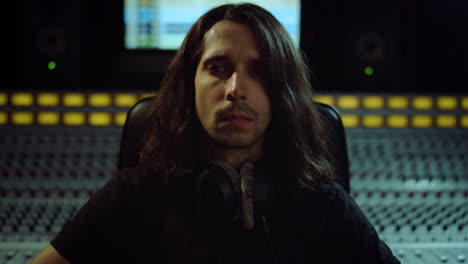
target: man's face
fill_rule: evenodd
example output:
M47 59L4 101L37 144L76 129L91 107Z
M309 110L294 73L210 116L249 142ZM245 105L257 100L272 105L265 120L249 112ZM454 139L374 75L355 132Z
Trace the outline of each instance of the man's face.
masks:
M197 67L195 78L195 104L198 117L203 127L214 142L219 146L231 148L248 148L258 144L262 144L264 133L271 120L271 104L264 85L262 71L265 66L262 62L261 53L256 39L253 33L247 26L223 20L214 25L205 35L203 53Z

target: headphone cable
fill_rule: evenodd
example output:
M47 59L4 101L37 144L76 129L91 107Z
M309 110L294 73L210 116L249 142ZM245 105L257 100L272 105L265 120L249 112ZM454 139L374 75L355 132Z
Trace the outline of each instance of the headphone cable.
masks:
M263 225L264 227L267 238L271 252L274 264L278 264L279 263L276 257L276 256L273 245L271 237L269 230L268 224L266 220L265 216L262 216Z

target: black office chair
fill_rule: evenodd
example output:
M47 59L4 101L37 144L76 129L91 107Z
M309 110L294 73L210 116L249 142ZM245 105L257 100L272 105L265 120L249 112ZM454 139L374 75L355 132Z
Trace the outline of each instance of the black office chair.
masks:
M138 164L138 153L143 145L142 139L146 126L145 115L149 110L152 101L154 97L148 97L140 100L133 106L129 109L126 121L123 128L121 139L120 151L118 159L118 169L137 166ZM324 116L329 129L330 144L329 149L335 160L334 164L336 172L335 177L335 181L341 184L348 193L350 192L350 176L346 140L342 121L337 109L331 106L317 102L316 103L321 113Z

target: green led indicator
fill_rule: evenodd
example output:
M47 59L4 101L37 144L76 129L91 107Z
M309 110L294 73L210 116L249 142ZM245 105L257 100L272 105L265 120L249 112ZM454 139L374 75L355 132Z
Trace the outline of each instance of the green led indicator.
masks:
M56 67L56 63L54 61L50 61L48 64L48 69L50 70L54 70Z
M365 67L364 72L367 76L369 76L373 75L374 71L374 68L370 66L366 66L368 67Z

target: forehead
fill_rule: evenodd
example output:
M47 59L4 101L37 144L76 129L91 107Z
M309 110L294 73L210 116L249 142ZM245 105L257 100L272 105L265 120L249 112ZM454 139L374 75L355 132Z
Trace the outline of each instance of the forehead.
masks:
M231 57L234 59L260 59L260 51L257 39L251 29L245 25L225 20L222 20L214 25L205 35L203 45L203 52L201 60L203 60L215 56L224 56Z

